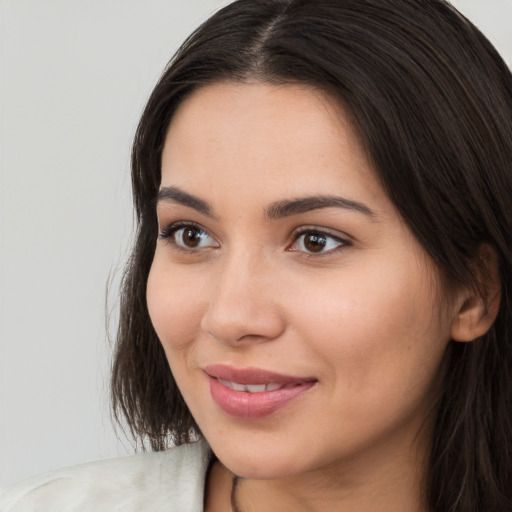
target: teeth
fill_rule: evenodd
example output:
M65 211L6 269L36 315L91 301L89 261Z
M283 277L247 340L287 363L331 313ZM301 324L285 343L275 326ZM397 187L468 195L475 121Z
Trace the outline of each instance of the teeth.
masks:
M266 385L262 384L264 385L244 385L244 390L245 392L256 393L260 393L266 391Z
M243 392L255 393L259 393L267 391L275 391L284 387L284 385L275 383L255 385L240 384L235 382L225 380L219 378L218 381L225 386L233 390Z
M270 383L272 384L268 384L265 386L267 391L275 391L282 388L284 386L279 384L273 383L275 384Z
M245 391L245 385L234 382L229 381L222 379L218 378L219 382L225 386L236 391Z

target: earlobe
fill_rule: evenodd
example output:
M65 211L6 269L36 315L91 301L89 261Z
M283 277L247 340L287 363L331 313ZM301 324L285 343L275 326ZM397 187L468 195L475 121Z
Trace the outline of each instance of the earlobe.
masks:
M490 329L496 318L499 310L501 295L498 258L494 249L485 243L481 247L475 264L476 268L477 285L461 292L455 316L452 323L451 332L451 338L456 341L465 342L470 342L485 334Z

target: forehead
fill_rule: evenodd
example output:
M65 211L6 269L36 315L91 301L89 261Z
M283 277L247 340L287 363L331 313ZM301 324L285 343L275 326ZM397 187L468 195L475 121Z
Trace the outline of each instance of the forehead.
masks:
M235 149L232 145L238 143L253 147L255 153L261 154L261 149L273 139L282 143L283 149L289 148L300 152L299 141L324 146L331 139L336 139L337 144L347 144L351 147L358 145L355 134L338 102L313 87L292 84L276 85L259 82L244 83L232 82L223 82L202 87L195 91L181 103L171 121L165 143L165 148L174 149L184 143L193 144L196 152L200 143L206 149L210 146L216 146L217 150Z
M162 158L162 186L175 186L213 198L227 196L232 192L240 199L244 196L272 200L307 194L332 194L335 187L339 193L356 195L365 190L366 200L369 195L381 198L383 192L353 129L339 103L314 88L298 85L275 85L258 82L248 83L227 82L202 87L189 96L177 109L167 133Z

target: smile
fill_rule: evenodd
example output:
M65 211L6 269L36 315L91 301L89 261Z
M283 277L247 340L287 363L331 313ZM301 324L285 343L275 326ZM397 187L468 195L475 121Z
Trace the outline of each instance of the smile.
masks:
M218 378L219 382L223 385L235 391L251 393L257 393L277 391L286 387L293 387L301 384L298 383L288 384L271 383L267 384L242 384L235 382L225 380Z
M315 386L318 379L288 376L258 369L237 369L222 365L214 365L203 369L209 382L210 393L213 400L223 413L233 417L247 419L263 418L275 413L300 397Z

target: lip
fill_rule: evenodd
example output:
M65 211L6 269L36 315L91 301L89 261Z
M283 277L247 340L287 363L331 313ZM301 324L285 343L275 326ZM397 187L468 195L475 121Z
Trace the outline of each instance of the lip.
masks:
M310 377L291 376L277 373L257 368L247 368L241 369L223 365L210 365L203 369L209 381L211 395L214 401L223 412L233 417L250 419L264 417L274 413L296 399L300 397L317 383L317 379ZM277 384L284 387L276 390L255 392L237 391L221 382L226 381L244 385L260 385Z

